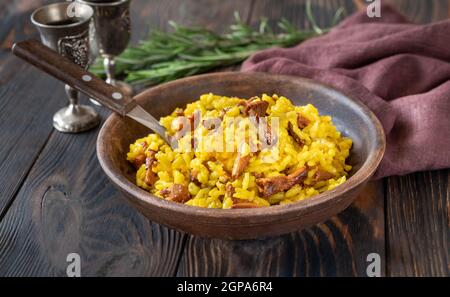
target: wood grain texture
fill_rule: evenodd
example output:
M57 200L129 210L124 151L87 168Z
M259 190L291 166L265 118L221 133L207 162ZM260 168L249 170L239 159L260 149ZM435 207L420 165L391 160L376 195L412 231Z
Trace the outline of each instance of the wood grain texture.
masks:
M380 254L382 260L383 274L385 265L384 260L384 195L382 182L370 184L351 207L339 215L323 223L311 228L280 237L241 242L220 240L209 240L188 236L186 247L180 266L178 276L326 276L366 276L367 255L374 252ZM298 27L308 28L309 24L305 16L305 1L256 1L252 13L250 20L253 25L258 24L260 17L267 17L273 25L283 16ZM320 26L325 27L332 25L330 21L339 7L344 7L347 15L355 9L352 1L313 1L312 6L313 11Z
M135 42L146 37L149 32L154 29L159 30L172 30L168 22L171 20L183 25L188 25L203 26L211 30L221 32L225 30L233 23L234 19L233 15L234 11L238 12L244 19L249 15L252 0L227 0L226 2L215 0L154 0L150 1L142 0L138 1L134 0L132 6L132 26L133 30L132 35L132 41Z
M134 275L153 276L174 275L183 245L184 235L149 222L127 203L112 187L101 170L95 155L96 131L77 135L65 135L52 131L51 120L53 113L66 103L62 84L41 73L8 54L0 65L0 99L1 115L0 128L5 132L0 150L1 181L4 186L0 188L1 206L5 212L14 198L16 198L0 223L0 276L64 276L67 263L65 258L69 252L79 252L82 260L82 274L86 276L93 275ZM183 1L133 1L132 18L134 26L133 33L135 38L146 34L146 24L150 23L152 28L166 29L168 10L171 18L180 23L190 19L202 25L209 23L213 30L232 23L232 13L220 16L198 15L196 1L186 1L197 9L192 10L177 9ZM235 6L245 14L251 4L235 0ZM27 9L15 17L25 23L31 11ZM19 97L21 106L27 106L29 113L25 114L17 112ZM32 35L37 37L36 32L32 29ZM107 113L103 111L101 116L106 117ZM11 40L19 40L20 35Z
M84 276L99 276L140 275L147 276L164 275L169 276L174 274L183 242L183 236L177 232L152 224L145 218L137 213L118 193L114 191L99 167L95 158L95 144L97 132L93 131L76 136L54 133L36 163L8 213L0 223L0 245L2 249L0 256L0 275L9 276L25 275L30 276L66 276L66 258L69 253L78 253L81 257L81 271Z
M17 0L13 1L9 0L4 0L0 5L0 15L1 19L0 34L0 50L9 50L13 43L27 38L31 35L35 35L36 31L29 19L32 11L37 8L43 5L58 2L58 0L35 0L31 1L27 0Z
M2 144L0 148L0 179L2 183L0 190L0 220L4 214L39 153L45 144L52 130L51 122L52 114L67 102L62 87L54 90L55 81L48 77L42 75L38 72L10 55L9 49L14 41L26 38L38 38L38 33L29 24L29 17L31 10L39 6L43 1L24 1L6 1L1 4L4 9L0 9L2 19L0 30L0 129L2 133ZM18 106L27 106L26 110L18 113Z
M32 69L16 58L10 56L0 67L0 110L0 128L2 132L2 144L0 148L0 179L2 183L0 190L0 218L1 218L46 142L52 130L52 114L65 104L66 100L62 84L58 84L52 79L39 73L39 71ZM18 111L18 106L27 106L23 111Z
M384 0L383 2L391 5L406 16L411 21L417 23L428 23L441 20L447 19L450 15L450 4L448 0L417 1L418 0ZM355 7L359 10L365 9L368 3L364 0L353 0Z
M427 23L447 19L448 17L449 1L447 0L417 1L405 0L389 0L385 2L392 4L395 7L412 21L418 23Z
M386 205L383 199L383 182L372 183L349 209L333 219L303 231L280 237L253 241L235 241L207 240L184 235L148 222L119 197L100 171L93 150L96 132L73 136L51 133L51 115L65 103L62 85L11 57L8 51L14 42L38 34L27 20L32 9L46 3L59 1L27 0L1 0L0 5L0 126L3 135L0 150L0 209L5 213L14 197L14 203L0 224L0 275L64 275L65 253L79 249L82 256L82 274L95 275L247 275L365 275L365 254L379 252L383 260L382 271L389 275L448 275L449 201L449 170L420 173L407 176L390 178L385 185ZM283 16L304 29L309 26L304 15L304 0L235 0L231 1L207 0L132 0L133 42L144 37L151 28L168 30L167 21L171 19L186 24L197 24L221 31L232 22L232 11L239 10L243 18L255 25L260 16L268 16L272 25ZM388 0L411 19L419 23L444 19L450 16L450 1ZM363 0L314 0L312 6L320 26L328 26L337 8L344 5L347 15L356 9L355 3ZM17 105L28 107L27 114L17 112ZM180 255L182 256L178 272L176 270Z
M283 236L258 240L232 241L215 239L211 240L199 238L189 235L183 256L177 276L365 276L367 264L366 258L369 253L379 253L382 260L382 274L384 275L384 218L383 213L378 211L383 205L383 192L379 182L370 184L349 209L327 221L302 231L289 234Z
M392 177L387 180L387 217L388 268L389 275L394 276L449 276L449 261L450 217L450 170L417 173L402 177Z
M227 0L225 4L222 0L154 0L150 1L142 0L134 0L131 7L132 15L132 34L131 42L135 44L140 40L145 39L152 30L157 30L170 31L172 29L168 22L174 21L181 25L202 26L217 32L224 32L234 21L234 12L238 12L241 17L245 20L250 16L250 12L253 0ZM213 71L237 70L240 66L232 66L225 69L217 69ZM144 91L144 87L140 86L137 91Z
M291 22L296 28L311 29L312 27L306 15L306 6L307 0L280 0L276 1L264 0L258 0L255 3L250 20L251 25L257 25L262 17L267 17L270 24L274 27L276 27L277 22L284 18ZM311 2L311 7L314 18L320 28L327 28L332 25L332 21L338 9L342 8L344 10L342 18L349 15L356 10L356 9L352 0L335 0L331 1L325 0L316 0Z

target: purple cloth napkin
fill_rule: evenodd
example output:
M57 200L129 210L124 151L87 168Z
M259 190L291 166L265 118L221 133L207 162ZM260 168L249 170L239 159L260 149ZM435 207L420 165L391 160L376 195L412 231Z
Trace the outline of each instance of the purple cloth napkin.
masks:
M375 176L377 178L393 175L402 175L416 171L445 168L450 166L450 20L426 25L410 24L404 17L388 6L382 6L382 18L368 18L365 12L359 12L349 17L327 34L307 41L293 48L286 49L274 48L257 53L244 62L242 70L292 75L314 79L333 86L360 99L375 113L382 123L387 137L387 147L385 156Z

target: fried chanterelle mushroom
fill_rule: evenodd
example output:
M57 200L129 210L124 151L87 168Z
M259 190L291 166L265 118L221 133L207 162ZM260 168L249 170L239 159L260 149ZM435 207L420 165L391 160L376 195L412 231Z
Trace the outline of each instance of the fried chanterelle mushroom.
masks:
M307 175L307 170L305 167L301 167L292 173L288 175L275 176L275 177L260 178L256 180L259 190L263 197L268 197L279 192L288 190L293 187L293 186L302 182L306 179Z

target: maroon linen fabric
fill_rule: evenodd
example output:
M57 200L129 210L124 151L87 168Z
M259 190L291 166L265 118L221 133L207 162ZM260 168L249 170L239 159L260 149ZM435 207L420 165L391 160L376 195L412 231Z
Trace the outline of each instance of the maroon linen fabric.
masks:
M381 6L382 18L368 18L365 12L359 12L349 17L327 34L307 41L295 47L287 49L275 48L257 53L244 62L242 71L266 72L311 78L333 86L360 99L375 113L382 123L387 137L387 147L385 156L375 176L377 178L393 175L401 175L417 171L446 168L450 166L450 20L424 25L412 24L389 6Z

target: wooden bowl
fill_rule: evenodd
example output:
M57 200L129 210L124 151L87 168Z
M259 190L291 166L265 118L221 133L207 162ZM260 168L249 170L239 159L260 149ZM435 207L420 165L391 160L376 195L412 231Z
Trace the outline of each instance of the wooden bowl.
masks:
M110 116L101 129L97 142L97 153L101 166L109 178L125 195L132 204L152 221L199 236L235 239L249 239L277 235L301 229L325 220L337 214L349 206L376 170L382 158L385 148L385 136L381 124L372 112L358 100L315 81L293 77L258 73L240 73L232 72L201 75L178 80L149 89L135 97L137 101L157 118L170 114L177 107L184 107L187 103L197 100L201 94L212 92L216 94L246 98L265 93L282 95L292 100L297 105L314 104L322 115L330 115L338 129L346 136L352 137L353 143L349 163L353 168L350 178L346 182L332 190L302 201L291 204L252 209L211 209L194 207L161 199L143 190L135 185L135 168L125 159L130 144L149 133L149 129L128 118L123 118L116 114Z

